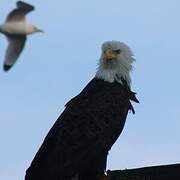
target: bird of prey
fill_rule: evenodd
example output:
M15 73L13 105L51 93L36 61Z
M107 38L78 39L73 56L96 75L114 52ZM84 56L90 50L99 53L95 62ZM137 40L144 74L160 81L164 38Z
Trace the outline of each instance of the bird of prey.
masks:
M7 38L9 43L5 56L4 65L3 67L5 71L7 71L11 68L18 58L23 49L25 45L26 40L26 36L33 33L38 32L42 32L42 30L31 24L26 21L26 14L34 10L34 7L31 5L21 1L19 1L16 3L17 7L9 13L4 24L0 25L0 32L4 34Z
M103 43L102 48L102 53L99 62L99 66L95 76L79 94L73 98L65 105L65 109L59 117L45 138L43 143L34 158L30 166L26 172L25 180L94 180L103 179L105 175L107 156L110 149L122 132L129 109L135 112L131 102L132 101L138 102L134 92L131 91L131 81L130 72L132 69L132 64L134 60L132 51L130 49L126 44L118 41L108 41Z

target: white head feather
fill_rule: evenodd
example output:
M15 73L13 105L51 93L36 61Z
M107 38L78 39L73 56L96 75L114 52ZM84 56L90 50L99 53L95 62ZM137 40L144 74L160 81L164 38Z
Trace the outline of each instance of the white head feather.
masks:
M122 83L121 78L123 78L128 84L130 87L131 81L130 72L132 69L132 64L135 59L133 58L133 54L130 48L125 44L121 42L117 41L107 41L102 44L102 53L100 58L98 67L97 72L95 77L111 83L115 81ZM118 54L117 59L105 62L104 63L103 55L104 57L104 52L108 49L112 49L113 51L118 50L120 50L120 54Z

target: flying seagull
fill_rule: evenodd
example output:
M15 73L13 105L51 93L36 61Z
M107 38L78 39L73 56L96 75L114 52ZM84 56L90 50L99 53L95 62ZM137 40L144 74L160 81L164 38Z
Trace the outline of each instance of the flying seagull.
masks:
M11 68L18 58L23 49L25 45L26 40L26 36L33 33L38 32L43 32L35 26L27 22L25 15L34 10L34 7L31 5L21 1L19 1L16 3L17 7L9 13L4 24L0 25L0 32L4 34L7 38L9 43L5 56L4 65L3 67L5 71L7 71Z
M131 91L131 80L130 73L134 59L133 54L127 45L118 41L108 41L103 43L101 55L98 68L95 76L79 94L73 98L66 104L65 109L59 117L49 132L40 148L26 172L25 180L97 180L105 178L107 155L112 146L120 135L123 129L129 109L135 112L133 107L130 101L138 102L134 92Z

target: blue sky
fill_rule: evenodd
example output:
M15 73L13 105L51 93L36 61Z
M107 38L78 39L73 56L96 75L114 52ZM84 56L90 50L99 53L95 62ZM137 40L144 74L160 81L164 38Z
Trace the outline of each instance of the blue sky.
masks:
M66 0L42 1L29 0L28 2L36 6L36 10L27 16L29 20L43 29L46 33L32 35L27 42L26 47L18 61L9 73L3 72L2 67L5 51L7 44L6 39L0 34L0 57L1 61L0 76L0 101L0 179L7 180L18 180L23 179L26 170L48 131L63 109L64 104L71 98L79 93L83 88L93 77L96 71L97 64L100 54L100 47L102 43L107 40L119 40L128 44L132 49L136 58L132 75L133 82L132 89L137 92L141 104L135 105L136 115L129 114L125 128L121 136L110 152L108 160L108 169L116 169L133 168L137 167L180 162L179 154L180 150L179 138L180 136L180 104L179 99L180 86L179 84L180 48L179 44L180 40L180 27L179 23L180 13L179 9L180 1L176 0L153 0L149 1L139 0L134 1L128 0L124 1L116 0L107 1L99 0L86 1L82 0L70 1ZM8 12L15 7L15 1L9 0L1 0L1 4L0 21L3 22Z

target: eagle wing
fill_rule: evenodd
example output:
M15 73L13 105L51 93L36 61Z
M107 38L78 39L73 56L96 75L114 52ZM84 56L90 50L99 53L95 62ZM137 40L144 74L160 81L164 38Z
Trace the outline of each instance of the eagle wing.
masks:
M106 152L106 154L118 137L123 129L130 103L129 100L128 94L119 83L114 84L95 79L93 79L80 94L68 102L64 111L57 120L49 132L26 173L26 180L50 179L54 179L62 177L71 177L87 166L87 164L91 163L93 159L97 159L97 155Z

